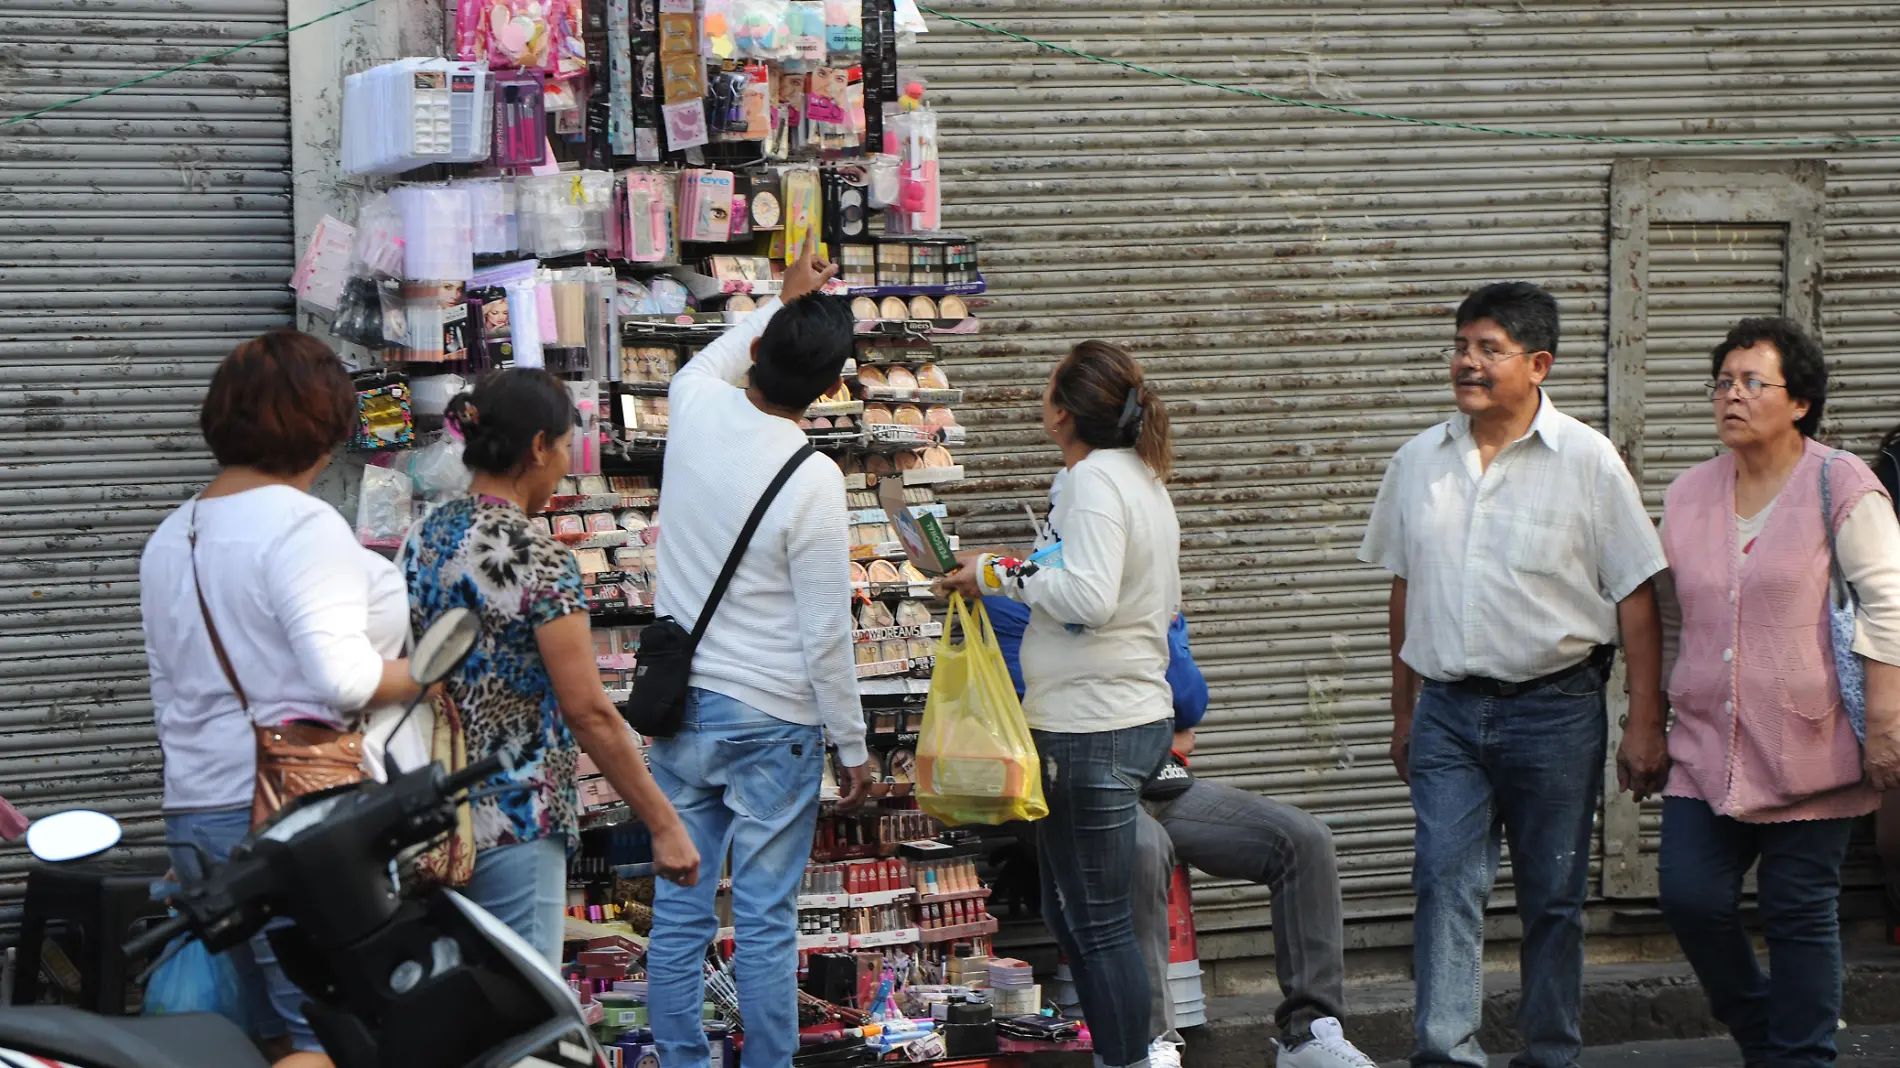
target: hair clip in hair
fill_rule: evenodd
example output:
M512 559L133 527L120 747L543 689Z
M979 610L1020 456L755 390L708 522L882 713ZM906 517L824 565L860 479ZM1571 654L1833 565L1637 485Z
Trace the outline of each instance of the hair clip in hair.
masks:
M465 403L458 417L458 421L461 425L468 426L479 425L479 411L472 403Z
M1130 387L1121 413L1117 423L1118 430L1125 430L1132 426L1137 425L1142 418L1143 410L1142 406L1139 402L1139 392L1138 387Z

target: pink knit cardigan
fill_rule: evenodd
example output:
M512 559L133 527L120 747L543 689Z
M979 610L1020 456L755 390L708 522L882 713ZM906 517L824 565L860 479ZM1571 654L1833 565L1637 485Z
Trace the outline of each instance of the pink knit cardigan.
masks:
M1701 464L1677 478L1665 497L1664 543L1683 613L1679 656L1667 689L1676 718L1667 743L1673 766L1664 794L1705 800L1717 813L1750 823L1853 817L1876 809L1879 795L1863 782L1862 752L1843 711L1832 659L1825 609L1829 570L1828 545L1820 514L1819 476L1828 448L1811 440L1752 549L1738 566L1733 492L1736 470L1732 453ZM1830 467L1835 530L1867 492L1881 492L1877 478L1861 460L1845 454Z

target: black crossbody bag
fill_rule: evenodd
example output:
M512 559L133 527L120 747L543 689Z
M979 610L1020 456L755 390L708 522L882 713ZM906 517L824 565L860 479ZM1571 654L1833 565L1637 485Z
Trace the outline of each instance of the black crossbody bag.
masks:
M635 731L649 738L669 738L678 732L683 723L694 654L766 511L794 472L815 451L808 443L792 456L778 472L751 512L708 596L693 629L689 632L672 616L661 617L642 630L631 696L624 710L624 717Z

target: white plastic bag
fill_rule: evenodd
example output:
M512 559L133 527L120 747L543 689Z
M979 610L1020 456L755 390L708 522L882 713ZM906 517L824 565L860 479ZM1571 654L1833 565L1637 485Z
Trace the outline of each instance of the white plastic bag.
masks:
M364 768L375 782L387 782L390 771L389 763L392 758L397 769L408 772L433 761L432 736L435 716L431 708L425 702L405 717L407 704L385 706L369 711L365 725L362 748Z
M357 532L360 542L365 546L379 548L395 548L401 545L411 526L413 489L410 478L400 471L371 465L365 467L358 502Z
M416 494L428 501L437 502L465 493L472 480L472 475L464 464L462 458L463 444L445 433L437 436L435 440L412 453L408 470Z

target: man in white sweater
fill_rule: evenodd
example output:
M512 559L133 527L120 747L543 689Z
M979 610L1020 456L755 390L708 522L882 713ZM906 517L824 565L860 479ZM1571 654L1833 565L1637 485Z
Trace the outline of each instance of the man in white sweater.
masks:
M861 801L869 781L863 723L851 646L848 534L842 473L830 458L813 454L799 466L764 515L694 655L684 728L653 745L652 773L689 829L704 864L696 887L657 882L648 963L651 1027L665 1068L701 1068L711 1055L701 1027L704 951L718 933L713 901L729 851L738 947L737 972L748 1068L788 1068L797 1049L796 894L814 834L827 740L838 749L846 806ZM836 387L853 347L854 321L843 301L816 293L837 269L808 255L787 270L781 299L768 302L683 365L671 384L658 551L657 613L693 627L747 518L775 475L807 442L796 422L814 400Z

